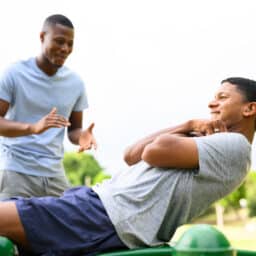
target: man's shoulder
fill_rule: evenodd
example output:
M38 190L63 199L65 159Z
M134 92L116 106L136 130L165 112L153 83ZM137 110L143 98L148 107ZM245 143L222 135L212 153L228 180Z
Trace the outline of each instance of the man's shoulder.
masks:
M33 60L33 58L29 58L29 59L22 60L18 60L14 62L9 63L5 69L4 69L3 73L7 73L18 72L28 67L31 67Z
M224 145L227 143L227 144L234 143L239 142L237 143L242 143L248 146L250 146L250 144L246 137L242 134L241 133L229 132L224 132L220 133L216 133L211 135L199 137L195 137L196 142L197 141L201 141L211 143L220 143Z
M251 145L245 136L240 133L228 132L220 133L202 137L196 139L197 144L200 158L201 162L209 163L213 164L217 166L235 166L244 169L250 162L251 149Z
M76 84L83 85L84 85L84 82L81 76L75 71L66 66L63 66L59 71L58 76L59 76L64 79L73 80Z
M215 158L222 159L225 163L228 159L236 162L238 158L239 160L245 159L246 161L250 158L251 150L251 145L247 139L244 135L240 133L228 132L222 132L224 133L219 133L197 138L195 138L197 145L200 157L212 159L210 158Z

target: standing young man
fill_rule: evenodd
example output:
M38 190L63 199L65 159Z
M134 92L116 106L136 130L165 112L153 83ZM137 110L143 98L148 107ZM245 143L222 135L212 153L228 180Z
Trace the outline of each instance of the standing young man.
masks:
M62 15L51 15L45 21L40 35L41 45L41 52L37 57L15 63L4 72L0 78L0 136L2 136L0 151L0 200L18 196L28 197L49 195L58 196L69 187L62 164L63 152L63 143L65 128L68 127L68 136L71 142L80 145L79 152L96 146L92 132L93 124L87 129L82 131L83 110L88 106L83 80L75 73L63 65L72 51L74 38L74 28L72 22L66 17Z
M245 78L230 78L223 81L214 98L209 105L212 116L210 120L190 120L176 127L163 130L139 141L126 150L125 159L132 167L114 176L109 180L90 189L84 186L67 190L61 198L49 197L26 199L21 198L14 202L0 202L0 234L9 238L19 245L31 251L37 255L82 255L91 256L106 250L121 248L136 248L160 245L170 241L176 229L181 225L189 222L203 212L215 201L227 195L239 186L245 178L249 170L250 162L251 145L254 136L256 117L256 82ZM195 133L198 137L192 137Z

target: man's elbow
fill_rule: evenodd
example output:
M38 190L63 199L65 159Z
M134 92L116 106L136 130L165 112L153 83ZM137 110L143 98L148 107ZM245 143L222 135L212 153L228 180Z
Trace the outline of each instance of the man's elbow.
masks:
M142 155L141 154L141 159L149 164L149 165L154 166L159 166L159 164L157 160L157 156L156 155L157 151L154 146L150 145L147 145L144 149Z
M125 154L123 158L123 159L126 163L126 164L130 166L133 165L132 159L130 158L128 154Z
M126 163L126 164L130 166L134 164L131 156L131 150L129 146L125 151L124 154L123 159Z

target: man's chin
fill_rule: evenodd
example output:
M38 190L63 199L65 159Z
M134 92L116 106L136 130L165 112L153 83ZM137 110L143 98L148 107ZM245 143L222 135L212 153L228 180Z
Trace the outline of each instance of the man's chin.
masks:
M213 121L220 120L220 117L215 115L213 115L209 118Z
M64 64L66 59L60 58L54 58L56 59L52 59L52 64L57 67L59 68L63 66Z
M56 68L61 68L64 64L64 62L56 62L52 63Z

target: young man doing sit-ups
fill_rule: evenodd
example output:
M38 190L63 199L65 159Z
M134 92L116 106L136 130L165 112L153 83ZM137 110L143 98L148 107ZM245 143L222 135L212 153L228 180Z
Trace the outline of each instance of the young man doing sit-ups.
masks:
M214 98L209 104L211 115L211 120L190 120L178 126L160 131L137 142L126 150L124 158L131 167L99 185L89 188L84 186L67 190L61 198L48 197L25 199L20 198L14 201L0 203L0 235L8 237L18 245L36 255L94 255L103 251L124 248L136 248L161 245L171 239L176 229L181 225L189 222L209 207L212 203L228 194L238 187L247 175L250 164L251 145L254 135L256 119L256 82L245 78L228 78L222 82Z

